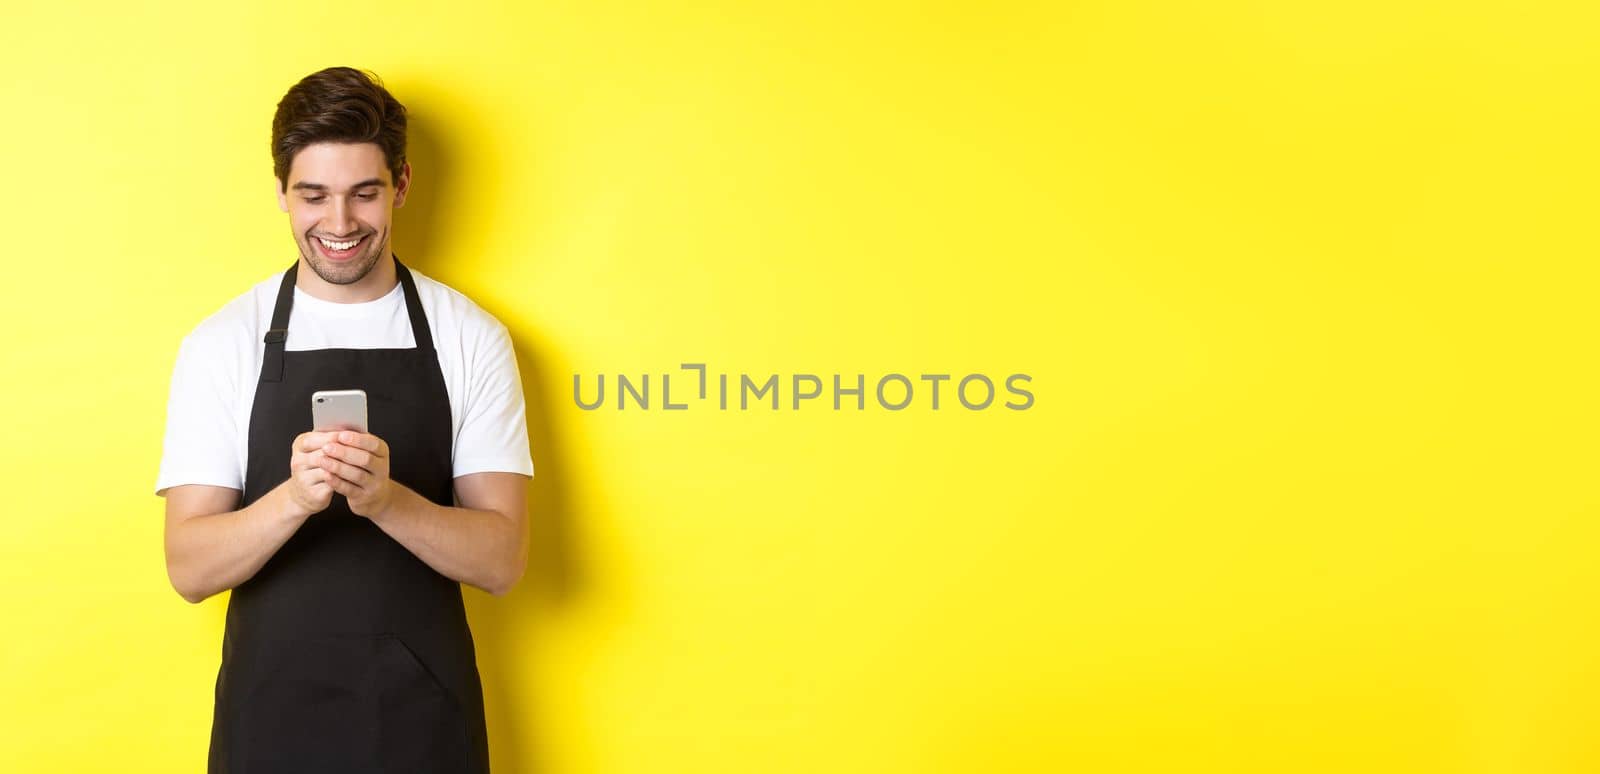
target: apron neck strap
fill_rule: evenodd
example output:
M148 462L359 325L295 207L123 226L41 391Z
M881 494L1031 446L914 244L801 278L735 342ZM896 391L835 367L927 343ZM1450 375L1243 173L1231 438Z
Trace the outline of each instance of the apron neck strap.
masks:
M270 327L263 340L266 346L261 380L271 382L278 382L282 381L284 355L288 321L293 302L293 294L299 261L297 260L283 275L273 313Z
M275 304L270 327L263 340L266 346L262 375L264 381L281 382L283 373L283 364L289 318L292 308L299 263L298 259L283 275ZM402 288L416 346L418 350L431 353L434 347L429 326L411 272L394 256L397 277Z
M396 273L403 290L416 348L430 354L434 348L431 332L412 274L399 260L396 254L395 259Z

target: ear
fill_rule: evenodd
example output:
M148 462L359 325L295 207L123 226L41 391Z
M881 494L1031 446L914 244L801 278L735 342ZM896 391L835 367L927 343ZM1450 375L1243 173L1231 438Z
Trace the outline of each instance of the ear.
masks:
M411 172L411 166L408 161L403 163L400 178L396 183L395 190L394 207L398 208L402 207L410 188Z
M281 211L285 212L289 211L287 196L281 181L280 182L274 174L274 188L278 201L279 206Z

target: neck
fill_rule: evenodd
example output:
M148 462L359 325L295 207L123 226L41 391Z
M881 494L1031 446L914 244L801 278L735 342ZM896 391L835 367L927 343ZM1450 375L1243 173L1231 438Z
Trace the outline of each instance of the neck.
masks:
M380 259L366 275L356 282L344 285L327 282L313 270L302 255L300 259L296 275L296 286L305 293L321 300L337 303L361 303L376 300L388 294L396 286L398 279L393 256L386 251L385 257Z

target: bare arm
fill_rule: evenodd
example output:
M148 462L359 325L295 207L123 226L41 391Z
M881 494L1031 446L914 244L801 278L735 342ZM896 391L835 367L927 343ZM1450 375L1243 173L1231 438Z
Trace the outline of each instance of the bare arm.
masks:
M294 440L290 454L290 477L247 507L236 510L242 494L237 489L204 485L182 485L167 489L164 543L169 581L184 599L194 604L226 589L234 588L254 575L310 516L325 509L331 500L330 474L322 468L323 446L332 433L304 433Z
M438 505L389 477L389 447L384 440L372 434L344 431L331 434L316 464L330 475L326 480L334 492L345 495L353 513L364 516L440 574L499 596L507 594L524 573L528 548L526 517L527 483L531 478L517 473L488 472L465 475L454 479L455 497L460 507Z
M233 588L253 576L304 522L307 516L290 506L286 482L245 508L236 510L241 494L237 489L203 485L174 486L166 492L165 551L168 574L172 585L185 600L195 604L224 590Z
M455 478L455 495L460 507L440 506L398 483L393 483L394 493L387 509L370 517L377 526L443 576L478 587L498 597L507 594L524 573L528 552L526 520L527 476L515 473L485 472Z

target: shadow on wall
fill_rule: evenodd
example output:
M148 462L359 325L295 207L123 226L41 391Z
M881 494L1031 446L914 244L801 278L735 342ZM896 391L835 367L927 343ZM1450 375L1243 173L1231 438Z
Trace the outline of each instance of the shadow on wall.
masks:
M576 562L560 445L549 422L557 408L558 395L548 394L540 385L561 383L551 379L541 354L530 346L527 332L511 328L526 404L526 418L535 473L529 492L530 547L526 574L511 593L500 599L467 585L463 589L484 689L492 768L498 774L537 774L544 769L539 760L541 722L532 715L536 703L528 691L536 676L532 668L542 641L540 625L582 594L583 582ZM413 168L413 188L404 206L395 212L394 250L404 263L447 284L452 284L448 266L430 262L435 245L448 242L449 202L473 202L475 218L495 222L506 214L481 211L495 203L457 190L450 151L463 145L446 135L447 122L428 120L431 107L441 113L444 109L421 100L409 101L408 156ZM507 318L481 299L473 299L502 322ZM462 106L450 105L449 113L458 116Z

